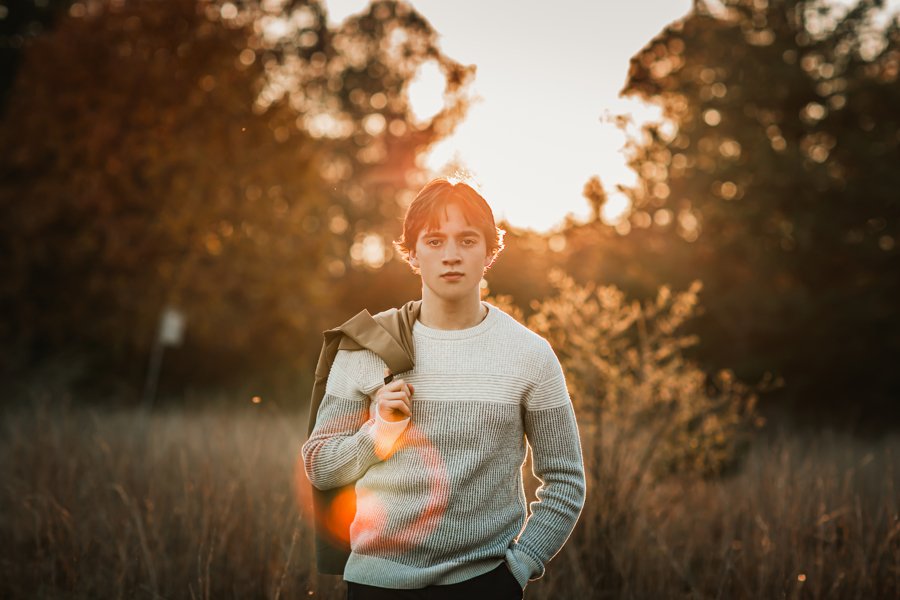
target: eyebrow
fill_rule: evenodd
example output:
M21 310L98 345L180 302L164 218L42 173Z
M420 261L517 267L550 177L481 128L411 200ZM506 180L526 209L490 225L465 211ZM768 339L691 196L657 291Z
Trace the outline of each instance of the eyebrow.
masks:
M458 237L462 237L473 236L477 237L480 233L480 232L476 230L465 230L456 235ZM423 234L423 237L427 237L446 238L447 236L440 232L427 232Z

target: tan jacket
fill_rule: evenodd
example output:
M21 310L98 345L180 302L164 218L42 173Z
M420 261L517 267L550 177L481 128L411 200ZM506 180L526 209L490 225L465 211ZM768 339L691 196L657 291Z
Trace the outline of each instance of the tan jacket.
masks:
M366 308L338 327L323 331L324 341L317 364L310 406L307 439L313 431L319 407L323 399L330 370L338 350L356 350L369 349L383 359L392 374L411 370L414 366L414 350L412 326L418 318L422 300L411 300L399 308L392 308L372 316ZM325 574L342 574L350 553L349 538L349 526L355 511L355 484L351 484L325 491L312 488L315 528L315 544L318 570Z

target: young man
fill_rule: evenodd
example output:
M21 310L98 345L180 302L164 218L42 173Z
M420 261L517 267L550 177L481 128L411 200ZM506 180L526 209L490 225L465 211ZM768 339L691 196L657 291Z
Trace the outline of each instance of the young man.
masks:
M480 279L503 249L503 236L486 201L469 185L437 178L423 188L408 209L398 247L422 282L422 297L411 329L415 360L413 368L385 384L385 362L370 350L336 351L313 430L302 450L305 469L314 487L324 490L356 482L357 512L350 527L351 552L343 571L350 599L417 598L521 599L528 581L543 576L545 564L560 550L574 527L584 502L585 482L578 431L562 368L550 344L494 305L480 300ZM543 482L528 520L521 471L526 452L525 439L532 447L534 472Z

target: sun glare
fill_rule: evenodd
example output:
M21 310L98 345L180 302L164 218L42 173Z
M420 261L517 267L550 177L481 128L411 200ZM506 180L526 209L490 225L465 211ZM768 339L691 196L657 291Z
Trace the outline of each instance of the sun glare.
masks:
M513 226L541 232L554 232L567 218L578 223L591 219L591 207L582 194L585 182L597 175L611 196L602 216L605 221L621 225L629 208L627 198L613 196L617 186L632 187L637 179L622 152L628 134L633 134L644 123L658 120L658 108L619 95L628 73L629 59L664 27L690 10L690 0L644 0L612 10L602 4L562 0L554 9L563 21L561 27L550 27L542 13L501 3L485 3L472 0L409 0L435 29L442 52L463 65L475 65L478 71L469 91L471 102L465 116L449 136L424 150L417 164L434 175L446 175L462 167L480 183L497 217ZM435 60L421 65L406 90L413 122L426 123L444 108L445 78ZM329 22L335 25L367 8L366 0L326 0ZM375 117L364 122L367 132L402 132L402 120L383 121ZM604 118L608 115L628 115L629 131L620 131L617 121ZM334 123L317 122L319 135L334 135ZM508 27L510 17L517 19L517 27ZM379 260L372 248L370 259Z
M622 221L628 213L631 206L630 200L623 194L620 193L610 194L608 199L601 208L600 215L603 222L610 225L616 225Z
M420 66L415 76L408 86L408 95L411 111L415 119L420 123L426 123L438 113L444 106L444 97L445 86L444 77L435 61L429 61Z

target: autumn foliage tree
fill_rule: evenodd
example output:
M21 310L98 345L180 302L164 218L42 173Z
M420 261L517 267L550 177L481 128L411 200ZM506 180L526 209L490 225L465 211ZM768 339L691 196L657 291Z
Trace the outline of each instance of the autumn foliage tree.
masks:
M898 259L900 163L900 28L895 19L882 29L876 26L880 2L862 1L843 15L827 2L792 0L729 0L719 3L698 2L690 16L666 28L634 57L624 92L661 105L667 122L648 126L631 147L631 165L639 175L639 184L629 191L633 206L629 219L632 242L646 247L643 263L675 284L697 277L704 282L707 311L697 325L704 344L698 349L710 363L735 366L743 376L755 379L768 371L785 376L784 398L803 410L839 410L843 415L878 420L895 411L900 379L893 365L900 356L900 331Z
M55 27L29 44L0 127L0 283L4 363L24 367L64 352L98 359L91 369L110 368L139 383L162 307L175 305L187 314L187 340L168 372L193 381L216 380L282 365L300 365L314 359L319 331L340 316L327 289L353 266L348 258L350 246L403 210L403 201L417 180L416 153L449 132L465 110L465 88L473 71L443 56L429 23L403 2L380 1L337 27L328 26L324 8L318 1L240 3L181 0L169 2L74 2ZM406 90L417 69L433 60L448 81L445 109L425 121L413 119Z

